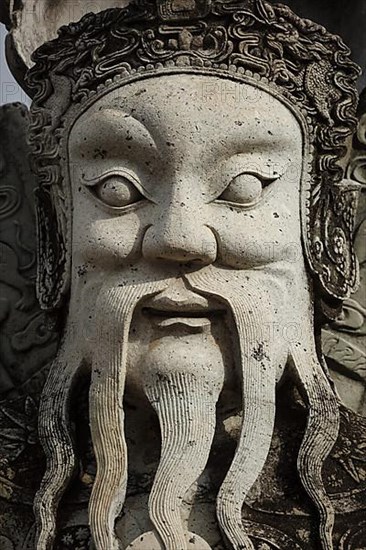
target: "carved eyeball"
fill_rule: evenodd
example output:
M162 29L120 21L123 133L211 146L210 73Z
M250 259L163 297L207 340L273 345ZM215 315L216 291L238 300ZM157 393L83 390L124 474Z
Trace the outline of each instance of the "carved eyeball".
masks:
M116 175L107 179L106 179L97 185L94 189L95 195L106 205L119 208L127 206L135 203L144 198L143 197L139 190L135 186L131 179L122 175Z
M247 205L256 203L261 199L263 188L262 181L256 176L248 173L244 173L235 177L224 191L218 199L221 200Z

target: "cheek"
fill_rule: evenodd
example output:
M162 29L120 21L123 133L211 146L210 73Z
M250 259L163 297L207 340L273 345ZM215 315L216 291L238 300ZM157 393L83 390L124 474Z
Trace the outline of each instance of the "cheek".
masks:
M119 218L92 221L83 225L79 223L74 227L73 234L73 257L74 265L79 262L84 263L89 263L94 266L103 268L108 267L118 266L137 258L140 254L142 237L144 232L141 222L135 214L129 214Z
M301 241L299 216L278 210L264 209L260 211L241 211L229 210L228 212L216 213L211 226L218 238L219 244L219 260L222 265L239 269L246 269L284 260L295 263L303 257Z

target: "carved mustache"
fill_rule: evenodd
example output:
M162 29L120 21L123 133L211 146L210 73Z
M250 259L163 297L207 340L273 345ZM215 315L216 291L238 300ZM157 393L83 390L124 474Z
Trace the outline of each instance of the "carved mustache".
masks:
M247 281L243 288L242 277L238 279L226 277L224 271L207 269L190 274L187 278L192 288L205 293L209 292L225 300L234 317L240 352L240 365L242 384L243 421L239 440L234 458L218 494L217 503L217 518L225 538L233 549L254 550L253 544L245 532L242 521L242 508L245 497L256 480L263 467L268 454L273 433L275 413L275 382L276 371L273 364L286 362L286 356L275 352L273 341L263 335L263 326L274 313L269 301L264 305L257 287Z

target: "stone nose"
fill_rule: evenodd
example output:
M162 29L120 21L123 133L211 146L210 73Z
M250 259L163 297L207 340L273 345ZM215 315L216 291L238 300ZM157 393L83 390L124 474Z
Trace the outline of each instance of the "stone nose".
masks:
M190 211L186 207L178 205L165 210L147 230L144 237L142 245L142 253L145 259L152 261L165 261L183 263L193 263L207 265L214 262L217 256L217 244L215 235L209 227L205 225L198 213Z

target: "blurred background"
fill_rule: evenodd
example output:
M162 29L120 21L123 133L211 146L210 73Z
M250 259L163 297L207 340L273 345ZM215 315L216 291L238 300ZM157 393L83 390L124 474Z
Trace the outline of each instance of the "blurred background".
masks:
M26 104L31 103L28 97L13 77L8 68L5 57L5 39L7 31L4 25L0 24L0 91L1 89L0 98L0 105L19 101Z

